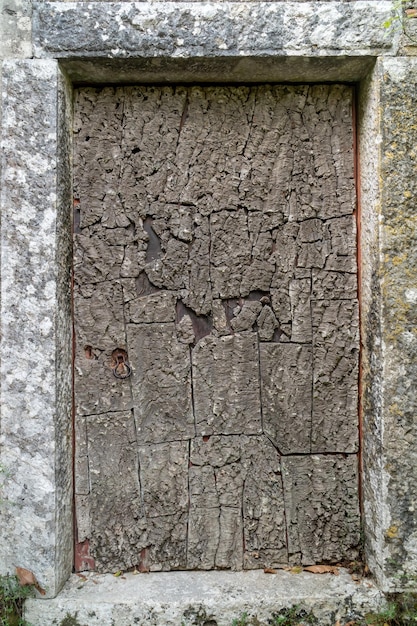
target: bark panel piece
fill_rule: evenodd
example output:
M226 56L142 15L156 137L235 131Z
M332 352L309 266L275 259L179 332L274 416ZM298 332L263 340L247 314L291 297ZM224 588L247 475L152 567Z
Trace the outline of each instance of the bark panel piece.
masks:
M239 203L239 187L241 178L242 156L249 133L248 120L252 115L255 92L249 87L233 87L226 89L220 86L212 87L203 87L197 86L189 88L186 112L182 119L183 123L177 150L176 169L168 182L165 193L167 198L196 206L203 215L226 208L236 208Z
M146 519L147 557L151 571L182 569L186 568L186 548L188 509L188 467L189 445L188 441L143 445L139 446L139 461L144 515Z
M357 455L342 455L326 456L313 455L296 457L282 457L282 465L284 488L285 509L288 532L289 562L305 565L327 562L335 563L346 560L354 560L358 557L360 537L358 494Z
M124 314L123 304L124 300L121 286L114 282L106 281L98 288L94 283L78 284L75 288L75 315L77 320L76 335L77 347L91 346L94 352L112 350L116 347L124 347L126 339L125 335Z
M141 504L135 429L133 416L131 411L102 414L88 417L88 447L91 489L90 506L93 513L90 520L91 526L90 546L98 571L104 572L133 567L138 563L138 553L143 546L145 526Z
M263 308L258 317L257 322L259 338L262 341L270 341L273 339L275 331L279 326L278 320L276 318L271 308L267 305L263 307Z
M143 445L139 445L139 456L143 503L145 513L148 518L159 517L166 515L173 515L179 512L186 512L188 505L188 451L189 445L188 441L177 441L177 442Z
M357 416L358 392L358 368L359 328L357 303L347 300L314 301L312 309L313 319L313 399L311 452L356 452L358 448L358 420Z
M147 541L146 556L149 566L149 571L159 571L182 570L187 569L186 556L186 543L188 515L183 513L178 513L171 515L165 515L162 517L153 517L147 519L147 531L146 535Z
M243 547L242 507L243 485L247 469L243 465L242 438L238 436L224 437L214 436L209 438L197 438L191 442L190 461L190 510L188 544L188 567L200 569L227 568L242 569Z
M100 414L109 411L122 411L132 408L132 400L131 389L128 381L115 378L112 369L115 364L112 359L112 354L115 348L126 349L126 341L122 287L116 283L104 282L98 290L93 284L76 285L74 292L76 324L75 351L74 384L78 415Z
M189 307L198 315L205 315L210 313L212 308L212 290L210 270L210 248L211 244L209 218L196 213L194 220L194 225L193 238L189 246L188 271L188 289L183 294L183 301Z
M161 291L161 292L139 297L129 301L127 309L129 322L138 323L153 323L174 322L176 317L176 296L174 292Z
M179 169L176 156L181 128L181 121L187 100L187 88L177 87L136 86L123 89L125 93L124 103L123 146L123 164L121 168L120 187L120 197L129 215L141 212L143 216L148 205L158 201L167 202L166 191L169 181L174 181ZM174 197L170 200L176 204L179 200L179 189L174 184Z
M234 298L249 294L249 288L246 293L241 293L242 272L251 262L251 250L246 213L242 210L235 211L222 211L211 216L210 222L211 238L211 248L210 253L211 275L213 287L213 296L223 298Z
M85 353L85 346L77 346L76 355L75 378L74 382L77 399L77 414L82 415L99 414L109 411L117 411L131 409L133 405L131 389L128 379L118 379L114 376L112 368L114 364L111 357L111 350L97 354L97 358L86 358Z
M140 443L150 442L155 443L178 439L187 439L194 436L194 419L192 407L190 354L188 346L178 341L175 324L167 323L163 324L155 324L127 325L127 332L132 370L131 378L135 417L138 433L138 439Z
M264 431L283 454L300 453L310 453L310 445L312 400L312 351L311 346L288 344L260 344L260 367L261 373Z
M356 224L354 215L348 215L329 221L327 225L330 234L331 244L331 252L326 260L325 267L326 270L338 271L356 273L357 269L356 262Z
M289 287L289 292L291 307L292 326L291 341L295 343L307 343L312 341L312 330L311 307L310 299L311 299L311 278L302 278L304 279L291 280Z
M259 433L261 429L261 416L259 390L258 348L255 333L243 333L217 338L210 336L203 338L192 351L194 402L197 434L246 434Z
M323 270L312 270L312 298L315 300L346 299L355 300L357 293L357 278L356 273L339 272Z
M272 567L287 562L286 530L281 471L281 459L276 449L266 437L244 437L246 470L247 469L243 492L244 546L244 569L252 569L262 567Z
M90 509L90 495L77 495L76 493L74 498L77 523L76 524L76 539L77 543L82 543L90 538L92 534L92 531L90 517L91 516Z
M279 454L271 443L263 436L213 436L209 438L197 438L191 443L190 492L190 514L188 544L188 567L203 569L230 567L234 569L263 567L287 561L283 496Z
M231 326L235 332L240 332L246 330L251 330L258 316L262 309L262 303L255 301L251 302L244 302L241 309L237 314L231 321Z
M191 507L189 517L187 549L187 568L191 569L208 570L215 569L217 548L220 541L220 508L207 508Z

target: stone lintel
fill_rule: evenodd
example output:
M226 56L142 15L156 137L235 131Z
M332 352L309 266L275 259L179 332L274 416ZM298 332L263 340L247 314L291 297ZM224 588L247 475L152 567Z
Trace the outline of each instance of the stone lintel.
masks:
M13 573L16 565L32 570L49 595L55 595L70 573L72 564L71 373L70 278L69 176L68 97L68 89L55 60L23 60L3 62L3 153L1 167L1 239L2 273L1 297L2 365L0 462L2 495L0 510L0 573Z
M87 58L83 56L76 57L60 58L60 64L74 84L136 84L159 83L175 84L180 83L217 83L221 84L240 83L245 84L267 82L356 82L364 78L371 71L376 58L368 55L356 56L287 56L283 55L271 56L236 56L227 55L216 57L207 57L174 58L164 57L134 58Z
M36 57L72 58L76 57L111 58L171 58L179 59L199 57L278 57L375 56L393 53L398 36L383 27L384 22L390 18L393 5L391 1L360 0L346 3L336 2L90 2L34 2L33 33L34 53Z

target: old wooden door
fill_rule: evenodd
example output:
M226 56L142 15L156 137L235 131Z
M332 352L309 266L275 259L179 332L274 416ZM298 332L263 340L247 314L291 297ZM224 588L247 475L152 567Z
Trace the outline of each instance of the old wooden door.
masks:
M75 179L74 256L77 567L109 571L138 567L143 570L253 568L289 563L311 564L357 558L359 541L357 376L358 372L358 322L356 272L355 198L353 164L352 89L346 85L142 87L78 89L75 106Z

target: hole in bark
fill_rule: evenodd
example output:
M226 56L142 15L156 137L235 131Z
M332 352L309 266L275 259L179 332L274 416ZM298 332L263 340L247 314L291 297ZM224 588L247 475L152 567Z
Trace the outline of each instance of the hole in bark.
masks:
M225 309L226 318L229 325L234 316L234 309L240 304L240 300L238 299L229 299L223 301L223 305Z
M176 318L177 324L185 315L189 315L191 320L194 332L195 338L196 343L205 336L209 335L212 331L213 326L212 321L208 316L202 316L198 315L190 308L186 306L183 302L179 300L176 306Z
M84 346L85 357L90 360L92 360L96 358L93 352L93 350L92 346L88 345Z
M146 263L148 263L159 258L162 254L161 242L160 239L153 229L152 226L154 220L150 217L147 217L143 223L143 227L149 238L146 254Z
M117 348L112 352L111 357L111 367L113 368L120 363L122 359L125 363L128 359L128 354L126 350L119 348Z
M137 278L135 282L136 290L138 296L147 296L157 292L161 291L161 289L152 284L147 276L145 272L141 272Z
M256 291L251 291L246 298L247 300L252 301L260 301L264 304L269 304L270 297L269 293L265 291L255 290ZM265 298L266 300L263 299Z

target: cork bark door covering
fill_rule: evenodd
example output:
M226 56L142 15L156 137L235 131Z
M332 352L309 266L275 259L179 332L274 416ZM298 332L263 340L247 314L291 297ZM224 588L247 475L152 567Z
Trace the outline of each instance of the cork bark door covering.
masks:
M352 111L352 89L345 85L267 85L259 86L151 86L83 88L76 92L75 114L74 287L75 343L75 429L76 569L115 570L249 569L282 564L337 562L357 558L359 541L357 379L358 375L358 325Z

